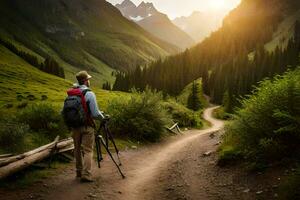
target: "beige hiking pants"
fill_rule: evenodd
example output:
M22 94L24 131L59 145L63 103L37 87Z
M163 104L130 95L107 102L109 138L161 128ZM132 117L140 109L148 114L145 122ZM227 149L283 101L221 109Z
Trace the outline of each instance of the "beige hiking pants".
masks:
M91 178L92 159L93 157L94 136L95 132L94 128L87 126L89 127L83 127L76 129L72 129L75 149L74 150L74 154L76 161L76 166L77 174L82 174L83 179L84 178Z

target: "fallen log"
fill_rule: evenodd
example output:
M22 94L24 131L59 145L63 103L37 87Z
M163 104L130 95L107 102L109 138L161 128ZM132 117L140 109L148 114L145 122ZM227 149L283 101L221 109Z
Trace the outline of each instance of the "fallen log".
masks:
M7 158L8 157L12 157L14 155L12 154L2 154L4 155L0 155L0 159Z
M71 138L67 139L61 141L57 144L57 148L60 149L70 145L73 145L73 139Z
M22 154L15 156L10 157L5 159L0 159L0 167L7 165L18 160L20 160L37 153L46 149L54 147L57 143L59 139L59 136L57 136L55 140L51 143L45 145L38 148Z
M53 142L48 145L43 146L43 148L41 148L41 147L32 151L26 153L21 155L27 155L22 159L8 164L0 168L0 179L6 178L7 177L17 172L26 168L34 163L42 160L48 157L52 153L54 149L53 148L57 145L59 138L58 136ZM44 147L47 146L47 148Z

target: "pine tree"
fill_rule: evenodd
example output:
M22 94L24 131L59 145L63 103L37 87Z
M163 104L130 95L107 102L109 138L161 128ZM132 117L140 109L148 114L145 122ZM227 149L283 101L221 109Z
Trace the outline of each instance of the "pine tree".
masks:
M201 109L202 107L201 101L200 99L200 95L199 84L194 81L192 87L191 92L188 98L188 108L192 110L197 111Z

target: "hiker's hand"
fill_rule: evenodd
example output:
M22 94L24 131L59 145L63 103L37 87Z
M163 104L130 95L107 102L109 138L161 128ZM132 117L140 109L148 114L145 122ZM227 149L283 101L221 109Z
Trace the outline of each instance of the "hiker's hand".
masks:
M109 121L111 117L109 116L111 115L105 114L104 116L105 118L103 119Z

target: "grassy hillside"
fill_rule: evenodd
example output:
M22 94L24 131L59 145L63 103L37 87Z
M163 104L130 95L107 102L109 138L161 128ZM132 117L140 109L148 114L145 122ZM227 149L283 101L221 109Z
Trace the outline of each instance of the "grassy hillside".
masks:
M82 68L93 72L98 86L105 81L114 81L111 72L115 69L127 70L139 64L143 64L161 57L167 56L168 54L177 52L177 48L154 37L134 23L129 21L122 16L118 10L104 0L54 0L50 1L44 0L30 0L26 1L18 0L4 0L0 2L0 9L2 17L0 19L0 37L5 40L9 41L20 48L25 49L31 53L37 55L42 61L47 55L55 58L66 71L66 77L71 80L75 72Z
M66 96L66 90L72 86L72 82L57 77L40 71L27 63L4 47L0 45L0 72L1 82L0 93L1 93L0 104L1 112L14 112L19 110L27 104L46 102L53 104L57 109L61 109L64 100ZM101 108L105 108L109 99L113 98L114 96L125 95L125 93L111 92L100 90L98 87L92 86L92 88L95 92Z

